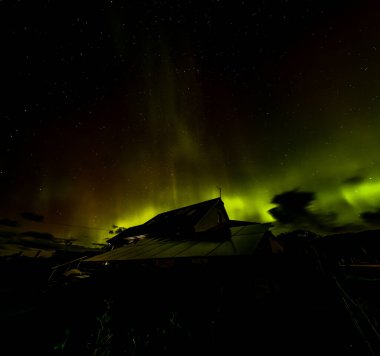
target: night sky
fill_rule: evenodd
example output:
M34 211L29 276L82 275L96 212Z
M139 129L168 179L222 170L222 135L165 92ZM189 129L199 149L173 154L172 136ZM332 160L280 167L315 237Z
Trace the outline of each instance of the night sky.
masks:
M126 227L142 223L158 213L219 196L219 188L231 219L265 222L274 220L267 210L276 206L270 202L275 195L294 190L314 193L315 198L307 208L312 216L329 220L330 227L376 225L380 214L380 1L273 0L259 1L75 1L15 1L0 1L1 51L1 85L0 236L5 240L49 238L34 232L48 233L57 238L73 238L84 244L105 241L113 224Z

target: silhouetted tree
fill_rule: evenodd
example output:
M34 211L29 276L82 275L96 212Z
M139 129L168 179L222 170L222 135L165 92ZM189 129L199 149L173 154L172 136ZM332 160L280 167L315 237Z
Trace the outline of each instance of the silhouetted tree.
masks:
M121 227L114 225L112 225L112 230L109 231L109 234L118 234L127 229L125 227Z

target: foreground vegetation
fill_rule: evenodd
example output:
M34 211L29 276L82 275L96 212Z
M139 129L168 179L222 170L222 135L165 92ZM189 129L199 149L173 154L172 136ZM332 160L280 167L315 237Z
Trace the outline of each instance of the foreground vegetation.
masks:
M344 355L375 355L378 351L378 300L379 284L375 273L360 276L341 272L337 261L329 255L330 247L314 243L315 235L303 232L295 232L281 237L284 250L282 254L248 259L233 259L211 260L204 264L185 264L179 268L164 268L121 266L113 270L93 272L90 278L65 277L57 283L46 283L55 260L16 258L2 261L1 320L6 329L2 335L4 348L11 350L10 354L83 355L191 355L224 353L265 355L283 353L318 355L326 353Z

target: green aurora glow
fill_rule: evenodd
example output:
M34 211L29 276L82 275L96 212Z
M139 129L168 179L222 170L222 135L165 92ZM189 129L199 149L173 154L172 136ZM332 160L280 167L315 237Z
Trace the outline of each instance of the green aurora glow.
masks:
M117 137L121 149L116 153L118 164L111 168L109 174L96 183L91 176L96 172L97 160L89 163L89 169L83 171L77 183L68 185L63 178L62 187L57 189L56 181L51 190L36 197L36 206L58 200L68 194L77 196L72 214L72 221L83 221L90 226L131 226L143 223L158 213L216 197L220 185L227 210L232 219L268 222L274 220L267 211L275 206L270 203L274 195L296 188L316 192L316 200L309 209L316 213L338 213L336 225L360 223L359 213L378 209L380 205L380 191L378 155L380 148L378 136L380 126L365 124L368 113L354 113L342 120L335 119L343 108L335 108L335 114L323 112L315 116L314 121L306 123L314 133L309 137L295 137L293 131L298 129L290 126L282 135L268 136L277 142L273 155L268 153L255 132L233 124L226 130L206 124L202 90L197 85L196 70L177 81L170 59L166 59L163 67L156 67L152 85L147 101L129 111L121 105L120 111L125 110L126 114L138 119L140 125L137 139L129 138L130 142L123 143L122 135ZM343 183L346 179L357 176L364 177L361 181L354 184ZM152 73L154 65L144 63L145 72ZM76 152L87 150L78 139ZM287 148L287 140L293 140L291 153ZM347 126L343 134L340 124L344 121ZM104 233L98 233L99 242L105 238ZM321 129L321 124L327 126Z
M114 10L109 16L111 45L107 49L111 59L89 59L82 68L95 67L93 76L102 75L116 58L127 58L111 72L117 79L117 85L107 84L90 98L60 109L61 98L50 117L39 120L39 111L35 114L33 130L26 126L27 138L14 144L15 151L9 160L9 182L3 186L4 198L0 213L5 217L14 218L22 211L33 211L45 216L46 224L64 223L52 227L53 233L60 237L77 237L82 242L104 242L112 225L128 227L142 223L161 212L217 197L219 193L217 187L222 187L222 197L231 219L265 222L274 221L268 211L275 206L270 202L274 196L293 189L315 192L317 198L309 208L314 214L337 213L333 226L363 224L359 214L368 211L377 211L380 207L380 37L377 13L367 4L335 12L312 25L306 23L304 33L298 30L298 23L304 14L281 34L281 26L266 19L233 19L234 26L240 30L239 23L246 24L248 33L254 20L265 30L257 35L255 31L240 43L233 43L243 32L226 30L223 21L215 31L192 34L194 21L175 32L169 24L143 34L132 18L129 32L122 31L123 17ZM132 47L134 25L136 29L138 48ZM82 85L79 97L92 88L90 84ZM85 230L75 226L85 226L103 230ZM224 38L220 40L218 30L223 31ZM75 82L68 89L75 92ZM152 37L157 31L161 38Z

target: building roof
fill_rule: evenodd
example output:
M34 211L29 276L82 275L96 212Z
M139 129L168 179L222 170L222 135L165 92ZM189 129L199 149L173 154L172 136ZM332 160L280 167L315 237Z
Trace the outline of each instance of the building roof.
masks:
M218 205L221 205L225 211L223 202L222 202L221 198L217 198L184 207L159 214L145 223L144 225L149 227L153 229L160 229L165 228L166 230L177 229L190 228L195 226L205 215L209 210Z
M149 233L178 233L180 234L196 232L196 227L204 220L209 212L214 208L218 209L221 213L223 218L219 223L230 221L221 198L216 198L177 209L158 214L154 217L143 224L126 229L117 235L109 239L108 242L112 244L120 242L123 239L132 236L141 235ZM217 225L216 220L214 225Z
M141 225L129 228L109 240L112 250L84 260L82 264L89 266L96 265L144 261L161 261L167 259L174 259L178 262L196 258L249 256L255 254L265 242L270 250L269 240L265 239L266 233L271 225L242 221L230 220L220 197L159 214Z
M228 228L224 228L219 231L204 233L203 238L188 238L176 239L160 234L151 234L134 236L129 239L130 243L115 249L87 259L81 263L105 263L127 261L157 260L171 258L194 258L205 257L228 256L249 256L254 254L258 249L268 228L268 224L255 224L253 225L237 226Z

